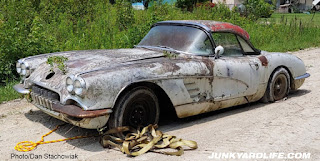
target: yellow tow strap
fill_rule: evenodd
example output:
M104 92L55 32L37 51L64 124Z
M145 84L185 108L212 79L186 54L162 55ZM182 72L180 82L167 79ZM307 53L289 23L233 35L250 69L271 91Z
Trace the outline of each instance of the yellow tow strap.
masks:
M197 143L194 141L179 139L175 136L164 134L160 130L155 130L157 127L157 125L149 125L145 127L140 131L129 127L119 127L109 130L102 135L100 143L106 148L106 147L110 148L111 146L119 148L123 152L130 156L136 156L140 155L149 151L153 151L157 149L171 148L176 150L176 152L165 152L159 151L159 153L170 155L175 155L179 156L183 154L184 150L183 150L182 146L186 146L192 149L197 149ZM52 130L46 134L42 136L40 141L36 142L28 141L23 141L18 143L14 148L18 151L25 152L30 151L37 147L38 145L58 142L76 139L101 136L99 135L77 136L69 138L48 141L44 141L44 137L48 136L53 132L57 130L62 125L58 125ZM126 135L125 139L121 139L110 135L121 132L125 132L127 131L131 132Z
M161 153L168 155L174 155L181 156L184 152L182 146L186 146L192 149L197 149L197 143L194 141L180 139L175 136L164 134L160 130L155 130L157 127L157 125L151 125L144 127L141 131L137 130L127 127L121 127L121 129L117 129L114 131L120 132L131 131L126 135L125 139L121 139L110 135L110 131L107 131L103 136L101 140L102 146L110 148L110 146L114 146L118 148L123 152L130 156L136 156L140 155L149 151L153 151L157 149L171 148L176 150L176 152L168 152L158 151Z

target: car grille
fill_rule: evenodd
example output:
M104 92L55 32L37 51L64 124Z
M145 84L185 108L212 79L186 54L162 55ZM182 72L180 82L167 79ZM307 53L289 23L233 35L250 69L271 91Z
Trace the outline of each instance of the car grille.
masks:
M53 102L59 102L60 100L59 94L50 90L44 88L36 85L34 85L30 94L31 94L32 102L33 104L40 105L48 109L52 110L52 106Z

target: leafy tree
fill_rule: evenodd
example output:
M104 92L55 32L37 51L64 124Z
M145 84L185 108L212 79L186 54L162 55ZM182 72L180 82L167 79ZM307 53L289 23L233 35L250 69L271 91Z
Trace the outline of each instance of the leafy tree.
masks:
M257 20L259 18L267 18L271 16L273 12L273 5L272 5L268 3L263 0L246 0L244 4L246 8L245 16L251 18L249 19Z
M118 26L120 30L126 30L131 27L134 22L134 16L132 7L131 3L125 0L121 0L116 3L117 13L117 20Z
M192 11L194 7L195 7L197 3L207 2L209 0L177 0L176 5L176 7L183 9L185 9L189 11Z

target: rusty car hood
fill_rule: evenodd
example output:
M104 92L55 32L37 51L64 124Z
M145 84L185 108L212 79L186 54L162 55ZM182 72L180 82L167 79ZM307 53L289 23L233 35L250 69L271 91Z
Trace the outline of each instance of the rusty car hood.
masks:
M46 62L47 58L51 56L63 56L69 58L65 63L67 70L67 74L77 74L88 71L94 70L98 68L105 67L111 67L117 64L136 61L141 60L154 58L161 57L164 55L163 53L145 49L139 49L133 48L135 49L123 49L101 50L84 50L74 51L60 52L48 54L44 54L37 58L43 62L38 66L42 69L34 69L40 72L49 65ZM33 57L30 57L31 60L34 60Z
M62 103L69 99L70 94L66 89L66 78L71 75L74 75L85 79L88 92L85 98L80 98L86 103L85 109L96 109L101 108L101 105L91 101L90 97L94 97L94 100L106 96L102 95L98 95L102 88L107 88L107 86L126 86L132 82L146 80L178 79L184 77L212 77L214 64L209 57L204 57L181 54L171 57L166 55L160 51L144 49L136 49L101 50L81 51L75 51L51 54L51 56L56 55L67 57L69 59L65 63L67 67L67 72L65 75L59 68L54 68L54 75L50 69L50 65L43 61L25 81L25 88L30 88L33 84L46 88L59 94ZM117 91L108 91L111 93ZM101 85L106 83L108 85ZM93 92L96 94L89 94Z
M67 52L64 54L67 58L68 56L68 61L66 63L67 69L69 74L78 74L80 73L89 71L104 67L107 68L107 67L111 67L118 64L136 61L154 58L161 57L163 56L163 53L149 50L141 49L117 49L115 50L99 50L79 51Z
M133 49L123 49L101 50L88 50L74 51L60 52L48 54L44 54L39 56L31 57L26 58L26 60L30 60L30 64L34 63L40 63L35 67L33 72L27 80L30 82L38 84L42 86L49 87L56 89L61 89L62 86L64 86L64 83L60 83L65 80L68 75L75 75L83 73L92 71L103 68L111 68L115 66L118 66L123 63L133 62L141 60L163 57L164 53L145 49L139 49L135 48ZM69 59L65 62L67 73L63 74L61 70L54 68L55 75L50 78L47 76L51 73L50 69L51 69L50 65L46 63L47 58L51 56L63 56Z

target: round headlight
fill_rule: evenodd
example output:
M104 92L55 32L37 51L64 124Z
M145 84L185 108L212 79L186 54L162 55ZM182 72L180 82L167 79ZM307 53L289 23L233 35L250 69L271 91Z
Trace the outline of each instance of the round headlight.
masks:
M81 88L75 88L75 94L78 95L82 95L83 93L83 89Z
M82 88L81 84L79 80L75 80L74 84L75 88Z
M82 77L77 77L75 81L74 82L74 90L75 94L80 96L84 94L86 88L86 84L84 80L85 79L80 78Z
M26 70L21 70L21 73L20 74L24 76L28 73L27 72Z
M66 82L67 91L70 92L72 92L74 88L74 84L73 86L74 82L74 77L75 76L71 75L67 77Z
M16 67L17 65L17 71L18 73L19 71L20 75L27 77L31 74L30 68L27 62L21 62L20 65L17 63ZM20 70L18 67L19 66L20 66Z
M21 71L21 63L18 61L16 64L16 69L17 73L19 73L20 75Z
M73 83L73 79L69 77L66 79L66 84L68 85L72 85Z
M21 65L21 69L24 70L26 70L26 66L23 62Z
M73 90L73 85L68 85L67 87L67 91L70 92L74 91Z

